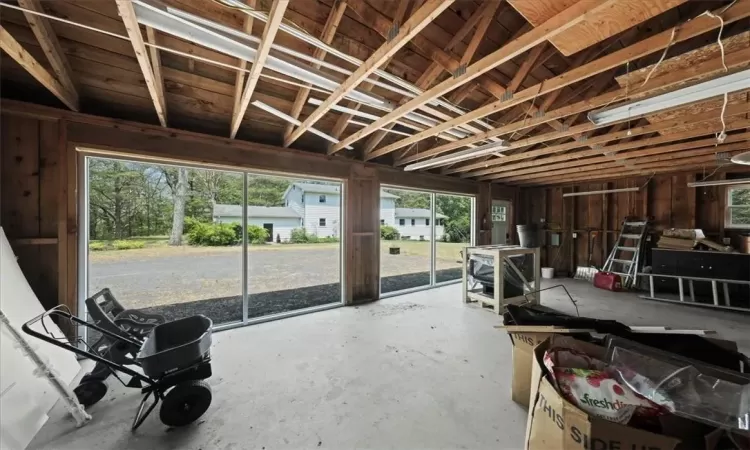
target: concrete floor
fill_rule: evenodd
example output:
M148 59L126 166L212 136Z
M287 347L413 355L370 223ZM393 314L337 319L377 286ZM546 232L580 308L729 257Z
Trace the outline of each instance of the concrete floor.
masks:
M213 357L214 375L209 381L214 390L214 401L208 412L193 426L168 431L153 414L135 434L128 431L140 397L139 392L112 384L108 396L90 410L95 419L82 429L76 429L59 404L29 449L279 449L326 448L333 449L378 448L522 449L527 411L510 401L511 345L506 335L491 326L501 323L497 315L460 303L460 284L391 298L364 306L332 310L218 333L214 337ZM643 300L632 294L616 294L598 290L586 283L569 280L564 282L577 300L581 315L616 319L634 325L661 325L719 330L723 338L737 340L746 353L750 352L750 315L684 307ZM542 304L569 312L575 311L561 288L544 293Z

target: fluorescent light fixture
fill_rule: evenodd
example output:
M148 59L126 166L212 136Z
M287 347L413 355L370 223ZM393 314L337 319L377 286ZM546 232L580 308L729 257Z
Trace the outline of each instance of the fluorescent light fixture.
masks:
M256 100L251 103L255 106L267 112L291 123L297 126L301 125L300 121L258 100ZM333 143L339 143L339 140L321 131L311 127L308 131L325 139ZM350 150L354 148L348 145L346 148Z
M743 90L750 89L750 69L728 75L670 92L616 107L594 111L588 114L589 120L597 126L606 125L654 113L659 111L684 105Z
M330 109L344 113L346 113L375 121L381 117L379 116L354 109L338 105L332 105ZM424 131L426 128L421 128L410 123L398 120L394 122L407 128L417 131ZM307 102L314 105L319 105L323 103L321 100L310 97ZM440 137L449 141L454 141L457 139L449 135L447 136L441 133ZM388 131L385 127L379 130ZM408 115L403 118L412 119ZM409 134L404 134L407 136L412 136Z
M750 184L750 178L745 178L743 179L719 180L710 181L692 182L688 183L688 187L698 187L721 186L743 184Z
M406 137L411 136L411 134L391 129L382 129L383 131L399 135L408 136ZM369 123L362 122L351 119L347 122L353 125L362 126L367 126L371 124Z
M592 195L601 194L613 193L624 192L636 192L641 189L638 187L633 187L631 188L611 189L605 190L589 191L583 192L565 193L561 196L565 197L571 197Z
M491 143L475 148L468 149L443 156L408 165L403 169L406 171L412 171L450 164L461 161L495 153L508 148L503 141Z
M255 47L239 42L235 39L219 31L206 28L162 9L139 0L133 0L133 5L139 23L180 38L241 59L254 62L257 51ZM340 85L340 81L331 79L322 72L303 65L298 62L285 60L270 54L266 61L265 68L297 79L310 84L332 91ZM354 90L349 93L347 97L358 102L379 107L391 107L390 103L370 93Z
M733 156L730 161L733 163L743 165L750 165L750 151Z
M292 25L282 22L279 29L306 43L322 50L325 50L327 54L335 56L357 67L361 66L363 61L347 54L335 48L319 39ZM382 69L376 69L373 75L388 81L412 93L410 94L402 94L412 98L421 95L424 91L413 84ZM268 18L267 14L248 7L245 3L238 0L218 0L229 6L233 7L242 11L246 14L267 23ZM439 98L427 103L434 106L441 106L457 114L462 115L467 112L447 101L441 98ZM474 121L488 130L494 129L494 127L480 118ZM178 10L167 6L167 10L176 14ZM384 85L385 88L396 92L392 86ZM368 79L368 82L374 82Z

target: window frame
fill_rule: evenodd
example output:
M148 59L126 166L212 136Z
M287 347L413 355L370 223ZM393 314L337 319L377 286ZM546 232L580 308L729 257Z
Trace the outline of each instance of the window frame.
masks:
M324 194L320 194L319 197L319 203L326 203L327 201L326 195Z
M738 184L734 185L726 186L725 193L725 197L724 220L725 228L734 229L750 229L750 224L733 224L731 220L731 212L733 208L746 208L750 209L750 206L730 205L732 191L736 189L746 189L750 190L750 184Z
M416 226L416 220L417 219L413 218L411 220L411 226Z
M380 219L380 223L381 225L385 225L385 221L384 219Z
M323 227L327 226L326 223L326 218L319 218L319 226Z
M400 218L399 221L399 226L405 226L405 220L404 218Z
M427 218L425 220L425 225L428 226L430 225L430 220L431 219Z

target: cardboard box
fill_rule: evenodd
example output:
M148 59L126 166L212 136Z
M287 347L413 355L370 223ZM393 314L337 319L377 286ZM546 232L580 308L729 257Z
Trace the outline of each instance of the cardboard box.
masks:
M530 402L532 369L534 357L533 354L535 347L546 340L551 336L557 334L574 332L578 330L562 329L545 326L505 326L513 346L512 351L512 385L511 396L513 401L527 408Z
M604 348L564 336L552 335L533 350L531 403L528 414L525 449L530 450L546 450L551 449L572 450L674 450L680 442L678 439L641 430L591 416L563 398L548 380L543 362L544 353L549 347L559 345L580 350L595 357L603 354Z

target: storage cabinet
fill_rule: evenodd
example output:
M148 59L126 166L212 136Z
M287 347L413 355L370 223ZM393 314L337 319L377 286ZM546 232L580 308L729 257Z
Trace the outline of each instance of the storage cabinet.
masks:
M657 274L732 280L750 281L750 255L746 254L691 250L678 250L653 248L651 252L652 260L652 273ZM733 303L739 303L745 306L750 305L750 286L746 285L728 284L727 289ZM671 278L654 277L654 292L679 293L678 280ZM712 287L710 282L693 281L693 292L698 302L712 299ZM685 281L684 291L689 292L688 282Z

